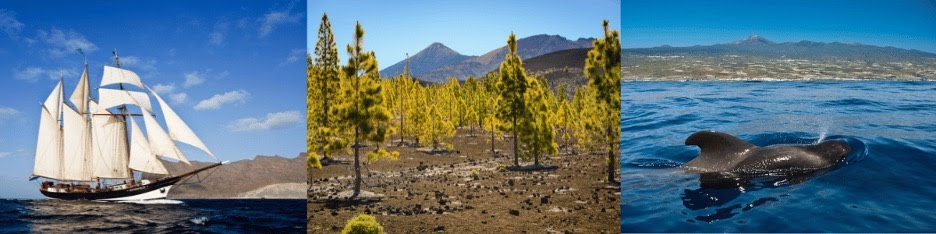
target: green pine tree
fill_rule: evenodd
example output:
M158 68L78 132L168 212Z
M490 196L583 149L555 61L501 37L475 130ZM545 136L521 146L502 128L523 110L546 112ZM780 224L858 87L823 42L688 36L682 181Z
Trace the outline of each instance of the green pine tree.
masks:
M604 37L593 41L593 47L588 53L584 70L585 76L589 78L588 86L590 90L594 92L594 103L597 107L595 113L601 120L590 127L595 131L604 131L601 139L607 153L608 176L607 181L612 184L617 184L615 174L617 161L614 153L619 141L620 135L619 127L620 115L621 50L619 32L608 28L608 20L603 21Z
M307 141L310 166L315 167L322 167L319 158L326 160L333 160L333 155L346 147L347 143L332 117L337 97L340 79L339 74L339 64L338 52L327 14L323 14L318 33L318 40L314 49L315 57L314 64L310 56L306 56L309 64L307 78L307 107L308 111L307 118Z
M522 133L522 141L528 150L529 157L534 158L534 165L540 165L540 157L547 154L553 154L557 153L558 146L555 142L555 132L554 121L551 116L552 110L548 101L550 92L545 82L532 77L528 79L528 87L524 100L526 103L527 112L524 114L525 118L521 125Z
M384 100L383 89L381 85L376 58L373 52L365 52L363 48L363 37L365 32L358 22L354 34L354 44L347 46L348 58L348 65L343 68L340 85L341 95L346 98L341 99L335 110L338 124L350 131L353 138L351 147L354 155L354 169L355 177L352 198L356 197L360 194L362 181L360 159L360 150L368 143L379 144L385 141L390 132L384 126L390 121L390 113L387 109ZM375 151L367 153L367 160L371 161L386 157L393 159L398 158L398 152L389 152L379 148Z
M517 52L517 43L515 34L511 33L507 41L509 52L506 54L505 59L500 65L499 70L500 78L497 87L499 93L497 110L496 115L502 124L499 127L501 131L513 133L514 162L515 166L519 166L520 146L521 130L519 125L525 122L524 116L527 112L526 105L524 98L528 88L528 83L524 68L522 66L522 61Z

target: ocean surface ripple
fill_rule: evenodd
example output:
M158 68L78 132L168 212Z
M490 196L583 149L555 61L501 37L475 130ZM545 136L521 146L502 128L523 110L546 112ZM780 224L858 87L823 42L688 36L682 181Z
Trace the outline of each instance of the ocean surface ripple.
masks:
M622 193L621 224L623 232L936 232L936 181L932 170L936 167L936 82L880 82L837 81L829 82L622 82L621 159ZM700 174L685 173L680 167L700 153L697 147L683 145L684 140L693 132L707 129L729 133L759 146L778 144L810 144L825 140L836 139L847 141L853 150L842 163L827 169L797 177L773 176L760 177L743 186L730 188L700 187Z
M167 200L143 204L135 203L112 203L85 201L39 200L0 200L0 233L181 233L306 233L306 208L305 200L247 200L221 199L219 200Z

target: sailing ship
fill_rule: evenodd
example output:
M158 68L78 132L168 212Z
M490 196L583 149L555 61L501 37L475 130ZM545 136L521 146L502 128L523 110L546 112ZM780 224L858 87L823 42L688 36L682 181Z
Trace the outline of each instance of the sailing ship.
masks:
M114 51L115 66L104 66L97 101L91 97L87 62L75 89L68 99L64 99L63 81L61 79L46 100L41 105L41 114L33 174L30 180L43 179L39 192L50 198L68 200L131 201L165 199L174 185L184 181L199 173L224 164L219 162L178 175L171 175L158 157L168 158L192 165L175 143L181 142L202 150L216 160L218 159L169 105L154 91L142 83L140 77L131 70L120 68L119 57ZM151 96L157 101L168 131L164 130L154 115ZM145 134L135 118L142 118ZM131 108L138 109L141 113L129 113ZM155 179L144 179L144 173L149 177L159 177Z

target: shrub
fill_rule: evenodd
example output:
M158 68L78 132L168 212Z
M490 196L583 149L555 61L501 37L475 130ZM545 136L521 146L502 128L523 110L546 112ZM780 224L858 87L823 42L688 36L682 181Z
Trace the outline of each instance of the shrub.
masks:
M383 227L379 224L374 216L363 214L359 214L347 222L346 225L342 231L342 234L383 234Z

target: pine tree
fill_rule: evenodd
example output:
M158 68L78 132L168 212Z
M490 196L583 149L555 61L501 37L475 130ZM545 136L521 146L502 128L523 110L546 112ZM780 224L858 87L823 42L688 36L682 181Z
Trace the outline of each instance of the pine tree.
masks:
M592 125L592 129L598 131L605 131L601 139L607 152L608 182L613 184L617 183L615 177L615 165L617 161L614 152L620 137L620 132L617 128L620 120L620 90L621 68L621 50L618 30L610 30L606 19L603 23L604 37L593 41L593 47L588 53L584 70L585 76L589 78L588 86L594 93L594 103L598 108L596 113L600 120L599 124Z
M425 107L429 118L426 119L427 126L426 137L434 151L452 148L443 142L443 141L454 136L456 131L455 124L451 116L452 110L451 93L445 92L449 89L436 87L427 88L429 104Z
M316 57L313 65L311 56L307 56L308 67L307 82L307 107L308 111L307 118L307 141L310 166L321 167L320 157L326 160L333 160L331 156L347 146L347 141L341 136L341 132L332 116L337 99L340 79L339 74L339 64L338 52L327 14L323 14L318 34L318 39L314 51ZM312 164L313 158L316 163Z
M557 128L557 140L560 144L560 148L573 148L573 154L574 152L574 147L570 147L574 138L574 123L577 117L577 112L574 108L570 100L566 91L567 87L564 83L560 83L559 87L557 87L555 95L555 121Z
M464 126L466 122L466 118L467 108L465 107L463 95L464 95L460 82L454 77L450 77L449 82L444 83L440 94L441 96L441 103L445 105L444 111L447 118L453 125L453 129L457 129L457 127Z
M336 107L337 122L352 133L353 144L351 146L354 156L354 168L355 178L352 197L356 197L360 194L362 181L360 167L360 150L367 143L379 144L387 139L389 133L388 129L380 127L390 121L390 113L386 108L376 58L373 52L364 52L363 47L364 30L358 22L354 34L354 45L347 45L348 59L348 65L343 67L340 85L341 94L344 96ZM396 159L398 152L391 153L379 148L373 152L368 152L366 156L369 162L384 157Z
M317 70L314 66L310 55L307 54L307 166L309 169L320 169L322 166L319 156L314 152L315 148L314 132L318 129L315 127L313 113L315 110L313 107L314 100L313 99L313 77L317 74ZM312 171L307 172L311 180Z
M398 146L404 145L404 139L407 134L412 134L412 121L408 120L408 115L413 107L413 93L418 88L418 83L409 76L408 67L409 59L407 53L407 58L403 71L400 75L388 82L390 94L388 96L388 106L393 110L396 121L393 121L393 128L398 132Z
M491 72L486 74L482 83L483 85L483 100L480 108L479 109L479 123L483 129L489 132L490 136L489 143L492 156L496 155L495 146L496 141L499 140L501 135L499 131L500 122L496 115L496 111L498 110L499 100L499 91L497 85L499 82L499 75L493 72Z
M553 154L557 153L558 146L555 142L555 130L552 117L552 111L548 101L550 92L546 83L534 78L528 78L528 88L524 98L528 112L524 113L525 117L521 125L522 133L522 141L528 150L529 156L534 159L534 165L540 165L540 157L546 154Z
M499 127L501 131L513 133L514 153L514 162L515 166L519 166L520 146L520 134L522 130L519 125L524 123L524 116L527 112L524 97L529 84L523 67L521 59L517 53L517 43L515 35L511 33L507 41L509 52L506 54L505 59L500 65L499 70L500 78L497 86L499 94L498 101L498 108L496 114L499 121L503 123Z
M596 128L596 126L603 126L600 117L594 114L599 112L598 106L594 104L594 94L588 86L577 88L571 104L576 112L575 121L569 124L573 129L573 133L575 137L576 148L581 150L585 153L589 154L597 150L604 145L599 143L603 137L603 129Z
M480 82L473 77L469 77L466 81L464 87L465 94L463 98L464 107L466 110L466 116L465 116L469 130L469 136L473 137L476 136L474 130L475 124L481 129L483 122L484 102L487 102L483 88Z

